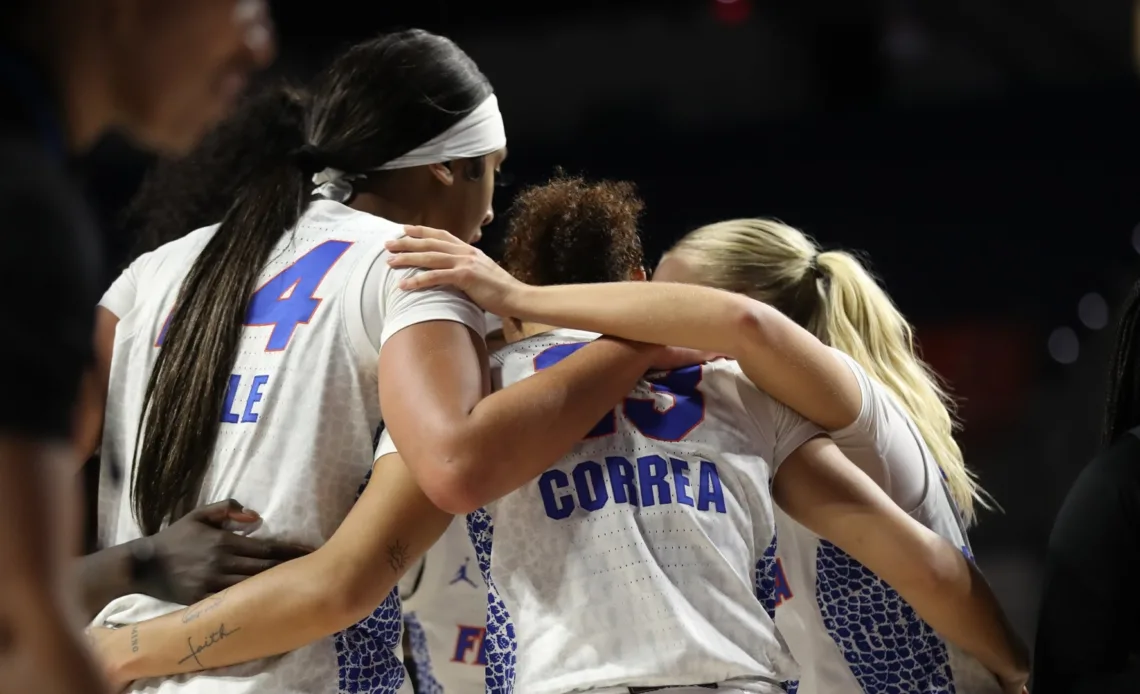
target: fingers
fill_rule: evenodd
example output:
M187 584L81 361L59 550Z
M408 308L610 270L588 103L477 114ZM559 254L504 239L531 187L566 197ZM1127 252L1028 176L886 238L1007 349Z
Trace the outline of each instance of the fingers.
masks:
M259 559L234 555L223 558L219 565L219 570L223 575L240 576L252 576L279 565L283 561L272 559Z
M206 580L204 587L208 594L215 594L223 591L241 582L250 576L245 575L227 574L220 574ZM204 600L205 595L198 598Z
M313 550L300 546L252 538L230 532L223 541L223 545L227 547L232 555L258 559L284 561L306 555Z
M402 290L409 291L423 289L439 286L457 286L461 284L461 278L457 269L441 269L439 270L430 270L408 277L401 279L399 285Z
M448 242L436 239L420 239L408 237L395 239L385 242L385 248L392 253L423 252L427 251L460 255L472 255L477 250L466 244Z
M219 526L228 519L240 522L255 522L261 517L253 510L244 508L242 504L233 499L229 499L195 509L188 515L194 520Z
M410 237L424 239L437 239L455 243L464 243L456 237L446 231L429 227L410 225L406 225L404 228L405 233Z
M389 256L387 262L392 267L418 267L428 269L450 269L456 267L462 258L450 254L435 252L405 252Z

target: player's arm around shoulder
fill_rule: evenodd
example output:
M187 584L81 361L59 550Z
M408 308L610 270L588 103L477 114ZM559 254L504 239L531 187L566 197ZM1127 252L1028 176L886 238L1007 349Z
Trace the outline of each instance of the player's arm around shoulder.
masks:
M421 490L397 453L379 457L368 485L331 540L311 554L275 567L179 612L117 630L97 630L93 635L96 647L112 680L120 686L136 679L212 669L288 652L351 626L373 612L393 590L403 573L437 541L453 518L433 505Z
M734 354L746 376L759 388L828 431L835 431L851 425L860 414L864 396L856 376L842 358L813 335L772 306L749 299L741 303L740 316L737 321L739 346Z
M470 512L523 486L563 456L607 413L662 356L659 347L601 337L555 365L491 394L491 375L482 336L455 322L442 320L413 325L392 336L381 351L378 368L380 397L389 432L427 494L442 508L456 514Z
M816 437L797 449L779 468L773 484L774 500L788 515L859 561L897 591L932 628L975 657L1000 679L1007 691L1020 692L1029 675L1029 651L1014 633L987 583L970 561L957 548L903 512L867 475L847 459L828 437Z

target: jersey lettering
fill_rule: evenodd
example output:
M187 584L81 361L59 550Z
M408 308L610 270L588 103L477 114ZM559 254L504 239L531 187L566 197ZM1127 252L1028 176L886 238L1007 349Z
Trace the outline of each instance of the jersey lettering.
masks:
M589 460L578 463L569 474L557 469L548 470L539 477L538 484L546 515L553 520L562 520L571 516L576 507L588 513L599 510L611 503L645 507L675 503L723 514L727 511L717 465L709 461L699 461L697 480L691 480L689 462L677 458L649 455L640 457L633 461L617 456L606 456L605 466Z
M583 347L589 343L571 343L554 345L535 356L534 361L534 370L539 371L551 367ZM586 439L599 438L616 433L616 412L612 409L586 435Z
M657 399L626 397L620 406L627 420L641 433L648 438L668 442L681 441L703 421L705 414L705 400L698 387L703 377L703 368L700 364L671 371L649 379L651 392L669 397L672 402L664 409L658 409ZM558 363L589 343L581 342L555 345L543 351L534 358L534 369L539 371ZM587 435L587 440L617 433L616 409L609 412Z
M269 380L269 375L255 375L246 385L242 384L242 376L238 374L232 374L229 378L229 382L226 390L221 418L222 423L257 423L260 413L254 412L254 408L263 398L262 389ZM235 401L239 393L244 391L246 395L244 409L240 414L234 410Z
M331 269L353 243L346 241L329 240L318 245L268 281L253 293L248 304L244 325L251 327L273 326L265 351L272 352L283 351L288 345L297 326L310 322L322 300L312 296ZM162 347L173 315L173 309L164 322L155 343L155 347Z
M297 326L309 323L322 301L313 295L329 271L353 243L331 240L318 245L270 280L252 295L245 320L245 326L273 326L265 351L283 351L288 345Z
M481 627L459 625L457 639L452 662L458 662L467 664L483 666L487 665L485 640L487 628ZM473 662L468 662L471 652L475 652L475 658Z

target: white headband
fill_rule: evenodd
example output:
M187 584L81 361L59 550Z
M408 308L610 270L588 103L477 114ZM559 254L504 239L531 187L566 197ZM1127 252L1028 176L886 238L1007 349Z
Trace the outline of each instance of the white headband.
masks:
M492 94L470 113L443 133L397 158L373 170L378 171L408 168L459 159L480 157L506 147L505 129L502 116L499 110L496 96ZM314 195L340 202L347 200L352 194L351 181L367 174L349 174L333 168L326 168L313 176L312 181L315 186Z

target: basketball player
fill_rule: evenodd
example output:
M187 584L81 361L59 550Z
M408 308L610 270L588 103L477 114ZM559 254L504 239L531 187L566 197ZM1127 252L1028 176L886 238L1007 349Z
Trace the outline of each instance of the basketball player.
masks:
M0 292L15 299L6 311L0 357L9 367L0 380L0 635L0 692L92 692L100 689L68 610L74 599L66 569L77 548L81 504L76 499L74 473L80 461L69 443L76 438L74 415L84 373L90 364L92 316L103 274L103 257L93 220L70 170L70 158L88 150L106 131L117 127L146 147L171 152L185 151L224 112L250 73L272 58L273 42L264 1L203 0L4 0L0 5Z
M814 429L748 384L733 361L668 373L628 397L618 415L608 415L577 450L530 485L468 518L474 539L489 573L493 596L488 615L488 691L563 692L574 690L619 691L705 683L733 691L777 691L774 681L792 672L774 636L769 608L777 589L761 593L762 601L739 594L740 584L751 585L751 566L773 543L767 480L774 475L773 497L787 513L873 567L948 637L969 648L1019 691L1024 680L1024 651L1008 632L993 596L957 549L911 519ZM581 345L583 334L549 329L550 319L607 325L620 331L652 334L646 324L684 325L708 346L740 347L724 337L747 325L739 319L741 298L720 292L680 286L669 301L632 302L623 290L643 283L597 284L531 289L442 231L418 229L413 238L389 242L394 266L419 265L433 269L406 281L404 285L459 284L488 309L505 316L545 316L541 325L523 324L522 339L499 354L504 384L557 361ZM565 228L564 243L579 240L594 252L570 265L578 281L589 283L625 277L589 277L598 245L569 219L590 214L574 200L549 216ZM739 351L749 373L777 369L754 352ZM781 373L815 367L810 350L779 366ZM643 285L628 293L647 300L679 287ZM857 383L830 405L832 416L860 396ZM806 392L833 401L837 390L816 382ZM851 371L842 359L822 374L832 387L839 368ZM551 257L572 258L564 246L548 242Z
M112 335L103 453L126 469L122 482L106 478L101 495L101 533L110 545L155 532L198 502L237 497L262 513L256 534L321 547L313 553L249 579L189 608L132 595L113 602L95 619L97 644L116 683L211 669L196 677L178 676L139 682L146 691L273 692L398 691L407 685L399 658L400 604L393 590L402 572L442 534L465 495L521 484L524 464L548 465L572 446L663 352L657 347L604 339L518 394L541 393L545 400L521 410L505 391L483 400L489 389L481 310L453 290L408 293L395 286L406 271L391 271L383 261L384 241L404 233L396 222L436 223L470 239L490 220L495 177L506 155L504 125L491 86L468 56L449 40L421 31L406 31L363 42L340 55L306 93L278 89L263 98L276 99L275 117L229 131L262 142L259 158L239 168L225 142L215 140L187 161L208 188L243 170L247 175L224 219L141 257L117 280L100 305L100 335ZM386 426L398 440L424 442L375 465L373 483L364 485L380 420L378 383ZM491 460L507 463L508 469L488 475ZM199 192L174 189L171 198ZM280 653L273 661L246 662Z
M629 185L608 183L589 184L578 178L559 178L543 186L531 188L517 196L512 207L506 241L506 266L514 275L532 283L549 284L578 272L597 278L645 279L642 248L637 233L637 219L643 204ZM422 693L483 692L486 660L486 585L474 555L464 518L458 518L425 557L423 567L409 571L401 585L410 648L408 652L415 665L418 691ZM498 335L518 333L519 325L504 326L502 320L488 313L488 328L495 322ZM562 209L575 209L577 224L564 226L553 223ZM496 335L488 330L488 348ZM563 250L582 254L565 257Z
M1033 685L1035 694L1081 694L1140 691L1140 632L1135 628L1140 614L1140 598L1136 591L1140 560L1140 350L1140 281L1134 284L1122 305L1110 363L1103 417L1103 448L1080 473L1060 508L1049 538L1043 592L1036 636ZM1079 609L1074 608L1074 596L1080 596Z
M745 294L780 310L769 312L768 345L801 345L793 354L770 354L754 368L758 384L826 429L842 450L884 489L902 509L971 556L966 528L974 522L982 497L953 438L952 404L933 373L915 352L910 325L858 259L844 252L826 252L800 231L772 220L752 219L711 224L684 237L667 255L658 272L659 280L697 283ZM777 515L779 542L768 565L774 582L787 586L776 598L776 620L804 671L798 690L804 694L875 692L892 685L918 691L955 691L968 694L998 691L998 684L980 665L937 634L890 587L844 553L783 513ZM901 627L893 649L874 648L872 637L880 620ZM807 353L827 377L791 367ZM1019 675L1002 683L1010 690L1024 682ZM809 336L783 316L791 316L813 335ZM774 379L766 375L778 370L793 377ZM860 614L870 606L873 620Z

